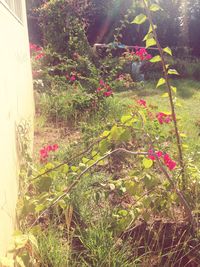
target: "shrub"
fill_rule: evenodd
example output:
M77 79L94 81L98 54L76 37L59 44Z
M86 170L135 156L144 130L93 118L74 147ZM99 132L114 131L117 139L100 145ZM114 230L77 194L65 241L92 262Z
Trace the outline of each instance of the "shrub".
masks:
M51 1L47 2L38 9L40 25L42 29L44 38L44 44L50 44L53 49L57 52L65 55L69 57L73 57L74 51L82 55L91 54L90 48L88 43L83 24L81 20L81 16L76 9L75 10L71 1L59 0L61 1Z

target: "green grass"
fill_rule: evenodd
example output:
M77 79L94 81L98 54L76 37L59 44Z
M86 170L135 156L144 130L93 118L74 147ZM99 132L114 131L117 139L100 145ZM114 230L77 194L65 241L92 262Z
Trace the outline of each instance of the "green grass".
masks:
M187 141L190 151L200 152L200 90L200 82L192 80L172 80L172 85L177 87L177 101L180 105L176 106L177 117L179 121L178 122L182 132L186 134L187 138L183 141ZM144 87L137 90L124 92L117 94L117 98L124 101L124 103L130 103L131 101L135 101L135 97L146 99L147 103L152 105L157 106L159 111L168 112L170 111L169 101L168 98L161 97L165 91L166 93L166 88L156 89L156 82L145 82Z
M83 251L77 251L67 238L67 234L55 224L53 228L46 229L39 239L39 245L41 266L64 267L84 267L88 266L95 267L126 267L143 266L133 262L139 260L139 255L134 255L130 253L130 247L128 243L116 247L116 237L112 225L112 219L110 207L103 194L103 190L98 191L94 184L98 182L103 183L112 178L103 173L93 173L85 175L74 191L70 198L71 203L74 208L74 212L77 217L75 221L75 227L76 231L72 233L81 243L83 247ZM79 128L82 132L82 138L78 145L79 150L90 144L93 139L94 139L108 127L113 124L115 120L119 120L122 115L128 110L130 105L134 104L136 98L144 98L149 105L157 106L159 111L166 112L170 110L168 99L161 96L165 92L165 88L157 89L155 83L151 82L145 82L143 87L130 91L116 93L114 98L107 98L105 107L96 114L90 117L87 121L83 121L79 123ZM198 163L198 152L200 152L200 83L190 80L174 80L173 85L177 87L177 95L180 105L176 106L178 122L181 127L181 132L186 134L185 143L187 143L189 152L194 154ZM69 145L69 150L64 150L62 154L71 154L78 148ZM43 124L43 120L38 121L38 127ZM147 255L147 263L149 259L149 255ZM145 261L143 256L141 262ZM101 199L96 201L97 197Z

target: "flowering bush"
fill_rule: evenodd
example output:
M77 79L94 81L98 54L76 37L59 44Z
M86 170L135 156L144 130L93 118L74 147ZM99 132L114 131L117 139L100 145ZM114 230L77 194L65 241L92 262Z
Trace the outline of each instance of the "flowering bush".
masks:
M129 50L123 54L123 55L125 59L125 60L130 61L147 61L151 59L152 57L152 55L148 53L146 49L145 48L135 47L135 51L131 51Z
M46 146L41 149L40 148L39 154L40 152L40 162L44 163L47 162L48 158L49 158L50 152L55 152L57 151L59 147L58 144L53 144L55 145L50 145Z
M111 88L108 84L104 83L104 81L102 80L100 80L99 85L98 89L97 87L97 92L98 94L102 94L103 92L103 96L108 97L114 94L113 93L113 92Z
M44 57L45 55L44 51L43 53L43 48L35 44L30 43L29 45L31 57L34 57L35 60L38 60Z

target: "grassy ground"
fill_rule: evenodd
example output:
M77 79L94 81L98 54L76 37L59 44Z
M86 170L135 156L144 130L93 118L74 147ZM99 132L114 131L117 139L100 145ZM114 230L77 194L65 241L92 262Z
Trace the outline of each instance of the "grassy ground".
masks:
M112 213L110 209L108 201L97 204L96 198L104 199L103 192L96 192L96 184L101 183L104 187L104 182L110 179L107 173L102 172L100 173L92 173L85 177L77 187L72 196L73 210L73 218L65 216L65 223L74 230L76 227L76 234L72 230L70 234L61 229L64 222L50 224L39 238L39 242L41 266L64 267L82 267L86 266L103 267L112 267L167 266L187 266L179 262L179 265L172 265L171 260L175 262L181 255L172 254L169 258L170 262L166 263L162 263L163 257L154 256L144 255L141 260L139 250L134 247L130 249L129 241L123 240L123 244L117 244L112 231ZM161 97L164 93L164 89L156 89L154 82L145 82L144 86L132 91L128 91L119 93L115 93L115 97L107 99L108 110L104 111L103 118L101 114L96 114L74 126L52 125L46 122L44 118L38 117L36 121L35 148L35 155L38 155L38 151L44 144L57 143L61 146L63 155L82 151L83 146L87 146L92 138L99 135L108 125L112 125L113 121L118 120L121 116L136 99L141 98L146 100L149 105L158 106L159 111L167 112L169 109L168 99ZM180 124L182 128L182 133L186 134L186 140L190 150L198 157L198 153L200 153L200 83L190 80L177 80L172 83L177 87L178 104L177 107L177 112ZM177 234L175 229L171 229L169 223L166 230L168 235L172 233L169 239L174 240ZM155 249L161 249L159 241ZM69 151L65 149L73 143ZM179 225L180 229L179 235L183 226Z
M195 151L200 153L200 82L195 81L191 80L176 80L171 83L177 87L177 104L176 109L179 121L179 124L184 133L187 135L187 142L191 150ZM145 82L144 87L134 91L129 91L117 94L117 98L124 101L125 103L129 104L131 100L137 97L145 99L147 103L158 106L159 111L166 112L170 112L169 99L162 97L166 89L156 89L156 82Z
M51 123L47 123L43 117L37 117L35 127L35 153L45 144L56 142L63 144L69 143L81 139L80 130L84 132L86 128L88 132L88 138L102 131L102 125L109 124L111 121L119 119L122 114L126 111L127 107L131 105L136 98L144 98L147 102L147 103L158 107L159 111L165 112L170 111L168 98L161 97L165 91L165 88L160 89L156 89L156 82L145 82L143 86L133 91L127 91L119 93L115 93L115 97L112 99L108 99L108 104L109 108L107 112L106 119L99 116L94 116L85 121L79 123L74 127L58 125L52 125ZM178 115L179 123L183 132L187 137L187 143L191 149L197 153L200 152L200 82L189 80L175 80L172 84L177 87L177 104L176 110ZM86 138L87 140L87 134L85 134Z

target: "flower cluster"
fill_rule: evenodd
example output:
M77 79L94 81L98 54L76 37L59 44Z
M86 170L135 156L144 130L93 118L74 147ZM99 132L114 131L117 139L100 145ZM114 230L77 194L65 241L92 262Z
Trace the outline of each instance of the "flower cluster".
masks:
M75 73L71 73L70 75L68 74L65 75L66 79L71 82L72 82L72 83L76 81L77 78Z
M144 48L135 47L135 51L129 51L124 53L125 58L128 60L132 61L140 59L138 60L142 61L149 60L152 58L152 55L148 53L146 49Z
M148 54L147 50L144 48L139 48L141 49L136 48L136 50L135 54L139 57L141 61L148 60L149 60L153 57L149 54Z
M116 80L124 84L122 85L125 86L127 88L129 88L133 83L133 81L130 74L120 74Z
M156 116L159 123L162 124L166 123L167 124L171 122L172 120L172 116L170 115L168 115L162 112L159 112Z
M97 89L97 93L99 92L103 92L103 96L108 97L112 95L113 93L112 89L111 88L108 84L105 84L103 80L100 80L99 85L99 87Z
M156 159L156 157L161 158L162 158L165 165L166 166L167 166L169 170L173 170L176 166L176 162L171 159L169 155L169 154L161 152L163 151L159 151L153 152L153 151L151 148L148 152L148 156L151 160L155 161Z
M40 161L42 162L46 162L49 156L50 151L51 152L54 152L58 150L59 147L58 144L53 144L55 145L50 145L46 146L41 149L40 148L39 154L40 152Z
M142 106L146 108L147 105L145 100L144 99L140 99L136 101L138 102L137 103L141 106Z
M35 44L30 43L29 45L30 51L31 56L33 53L35 57L34 56L35 60L38 60L44 57L45 54L41 51L43 51L42 47L39 46Z

